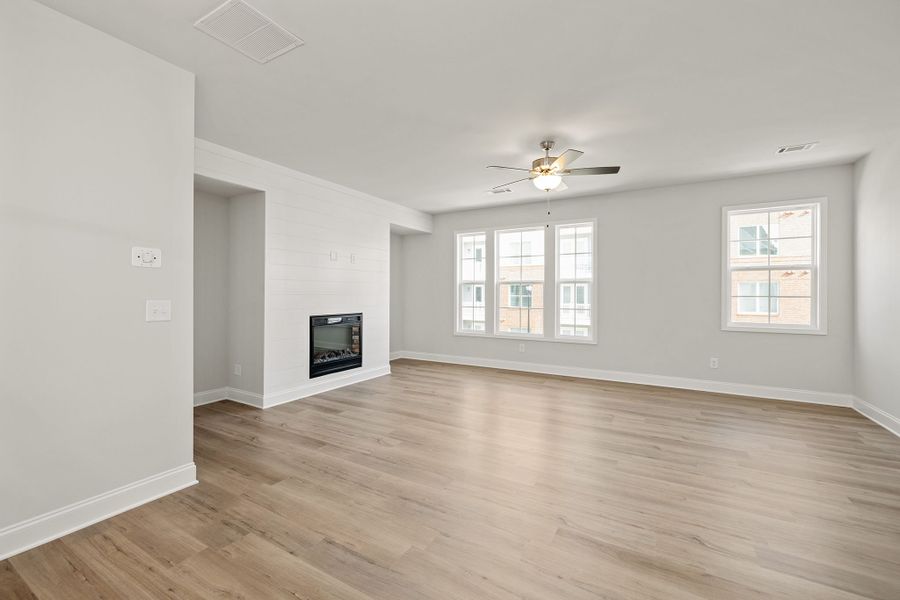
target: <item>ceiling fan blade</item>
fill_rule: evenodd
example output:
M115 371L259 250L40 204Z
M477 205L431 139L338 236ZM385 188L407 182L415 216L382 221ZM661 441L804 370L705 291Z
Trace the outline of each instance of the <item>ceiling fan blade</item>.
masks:
M495 169L499 169L512 170L529 172L530 170L531 169L503 166L493 165L489 165L489 166L485 168Z
M589 175L612 174L617 174L620 170L620 166L611 166L609 167L601 167L583 168L566 170L561 173L563 175Z
M569 149L556 158L556 160L549 166L553 169L560 170L565 170L567 166L582 156L583 152L577 150Z
M491 189L496 189L505 187L524 181L532 179L532 177L527 177L525 178L524 178L507 183L501 185L495 186Z

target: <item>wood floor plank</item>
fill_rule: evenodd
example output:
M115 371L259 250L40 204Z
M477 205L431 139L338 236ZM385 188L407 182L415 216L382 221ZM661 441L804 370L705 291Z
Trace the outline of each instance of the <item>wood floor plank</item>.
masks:
M900 440L849 409L404 360L392 362L392 374L263 411L226 401L195 408L195 452L200 484L0 563L0 598L334 598L348 600L587 600L600 598L654 600L895 600L900 598Z
M5 561L0 564L0 597L9 600L35 600L36 597L29 586L14 569L10 561Z

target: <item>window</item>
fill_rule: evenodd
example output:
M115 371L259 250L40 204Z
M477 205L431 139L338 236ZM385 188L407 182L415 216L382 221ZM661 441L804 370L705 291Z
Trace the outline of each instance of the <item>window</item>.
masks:
M765 282L739 282L739 293L737 311L739 315L767 315L769 311L769 303L771 303L772 312L778 314L778 303L779 285L776 281L772 283L773 289L771 295L769 292L769 284L766 280Z
M593 300L596 294L593 263L596 225L593 219L568 223L540 224L510 228L487 228L472 232L458 232L454 235L456 258L456 298L454 328L455 334L572 343L596 343L596 327ZM549 250L551 261L547 262Z
M511 307L531 308L532 289L532 285L510 285L510 301L509 303Z
M592 338L592 320L591 291L593 287L593 223L588 223L558 225L556 229L557 249L558 324L558 337Z
M485 249L486 233L473 233L471 234L461 234L457 236L457 330L463 332L485 332L485 261L486 253Z
M739 227L740 249L740 256L748 256L777 255L777 241L769 238L766 227L761 225L752 225Z
M824 297L820 294L822 275L822 222L824 215L824 200L810 202L762 205L747 207L729 207L724 210L723 328L731 330L804 332L809 333L824 333Z
M543 295L545 271L544 266L544 227L496 231L497 264L496 293L498 312L497 310L496 332L501 333L511 333L537 335L543 335Z

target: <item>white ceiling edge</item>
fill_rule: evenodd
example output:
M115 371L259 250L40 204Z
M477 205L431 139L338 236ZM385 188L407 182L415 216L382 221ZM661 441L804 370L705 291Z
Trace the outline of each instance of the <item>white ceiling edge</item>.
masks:
M853 161L871 150L882 133L900 125L900 3L895 0L838 1L804 0L755 0L751 3L694 0L690 2L583 0L548 22L540 0L461 0L447 4L358 0L299 4L290 0L254 0L267 15L308 42L302 49L260 66L194 29L192 24L221 0L129 0L38 0L44 4L196 75L196 136L430 214L541 200L541 193L521 182L508 194L489 196L485 190L510 180L484 169L489 163L525 167L539 154L539 140L552 137L560 149L575 148L586 152L578 166L621 164L619 176L575 177L559 200ZM775 156L780 145L814 140L821 143L811 152ZM541 72L554 74L548 82L534 79ZM566 52L536 51L536 45Z
M719 176L686 179L645 185L627 186L612 189L588 191L574 195L567 195L555 196L550 192L550 202L591 199L628 193L628 194L709 183L733 181L761 176L829 168L843 166L854 166L870 154L868 152L852 159L838 159L783 168L766 169ZM499 202L487 204L480 204L456 209L435 211L428 213L435 216L478 211L484 209L510 208L545 203L547 198L537 197L532 197L516 202Z

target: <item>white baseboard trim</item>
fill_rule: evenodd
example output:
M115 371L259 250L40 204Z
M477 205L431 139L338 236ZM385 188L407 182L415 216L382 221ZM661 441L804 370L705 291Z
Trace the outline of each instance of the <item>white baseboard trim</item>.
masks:
M237 388L223 387L194 393L194 405L195 407L223 400L229 400L259 408L264 408L262 395Z
M728 382L661 375L607 370L503 360L406 351L390 353L392 360L399 358L519 371L628 383L694 390L716 393L846 407L853 407L853 395L846 394Z
M301 386L265 394L263 408L268 408L356 383L390 374L390 365L383 366L345 372L332 375L326 375L319 379L312 380Z
M227 399L236 402L259 408L265 408L264 395L236 388L229 388L229 394Z
M218 388L194 393L194 405L195 407L223 400L228 399L229 391L229 387L221 387L223 388Z
M136 507L197 483L194 462L157 474L44 514L0 529L0 561Z
M858 397L853 397L853 408L861 414L892 433L900 437L900 418L890 414L870 403Z

